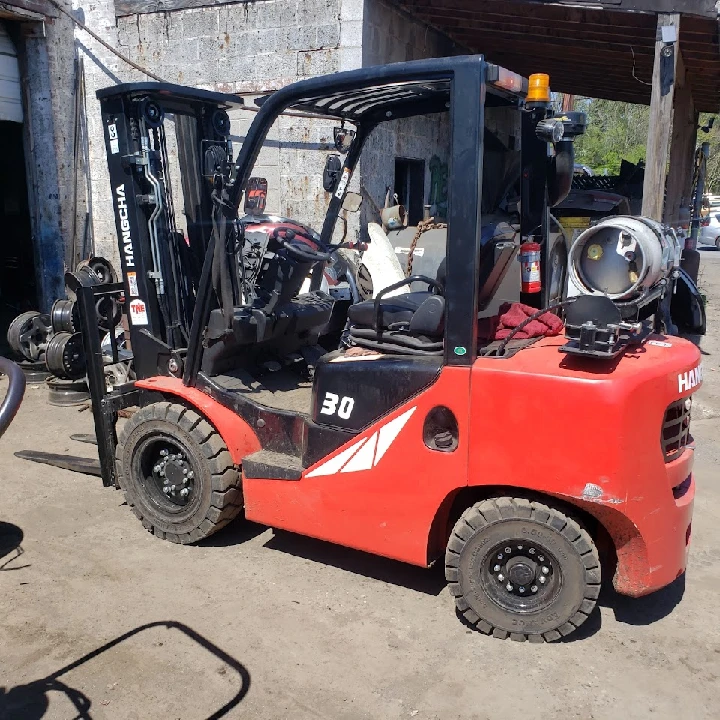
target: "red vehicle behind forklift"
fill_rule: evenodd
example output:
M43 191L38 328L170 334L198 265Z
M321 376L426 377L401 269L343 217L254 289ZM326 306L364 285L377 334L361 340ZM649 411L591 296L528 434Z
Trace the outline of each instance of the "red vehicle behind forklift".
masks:
M529 82L474 55L368 68L295 83L263 99L236 157L232 158L228 111L243 104L237 97L160 84L122 85L99 91L122 262L122 284L78 289L103 482L124 490L128 503L148 531L172 542L191 543L204 539L242 513L247 519L424 567L441 560L459 612L483 633L537 642L557 640L578 628L595 608L602 581L600 550L607 558L617 592L638 597L666 586L685 571L694 493L690 398L701 382L700 353L689 341L656 335L667 276L642 289L642 300L613 301L601 290L565 300L565 250L550 242L548 208L566 197L574 169L573 138L585 128L580 114L554 115L543 78ZM447 118L450 139L446 254L435 275L412 276L378 293L374 300L341 304L320 289L323 269L339 247L333 236L362 147L375 128L391 120L437 115ZM339 144L347 151L333 185L321 231L310 230L300 218L281 218L261 242L252 239L237 213L270 125L284 112L337 119ZM566 314L566 338L478 340L478 313L498 289L522 243L539 244L542 290L522 297L524 303ZM114 293L124 303L137 380L107 393L95 313L98 295ZM167 164L165 115L174 115L189 242L176 230ZM621 234L617 248L634 290L648 273L640 245ZM501 148L489 135L486 119L499 109L517 123L518 133ZM595 238L584 258L611 257L615 239ZM343 340L327 340L332 314L342 313ZM491 230L499 217L516 229L517 240ZM140 406L116 437L118 410ZM300 290L310 274L310 291ZM520 202L508 202L515 188Z

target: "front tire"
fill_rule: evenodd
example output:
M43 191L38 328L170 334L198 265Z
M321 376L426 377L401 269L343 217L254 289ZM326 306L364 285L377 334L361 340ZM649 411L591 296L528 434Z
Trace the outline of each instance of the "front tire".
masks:
M587 532L573 519L540 503L509 497L484 500L465 511L454 527L446 551L446 577L458 610L468 622L484 633L502 639L537 642L552 641L571 634L586 620L595 607L600 588L601 572L597 549Z
M720 250L720 236L715 239L715 246L717 250Z
M160 402L143 407L127 421L118 443L116 454L118 484L123 489L128 504L147 530L160 538L183 544L193 543L207 537L223 527L239 514L243 507L240 475L220 435L202 416L180 404Z

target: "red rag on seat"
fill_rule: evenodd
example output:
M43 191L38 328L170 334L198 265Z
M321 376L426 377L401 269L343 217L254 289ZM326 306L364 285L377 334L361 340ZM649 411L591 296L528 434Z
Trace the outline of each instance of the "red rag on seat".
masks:
M520 303L504 303L499 310L499 316L480 319L478 325L479 338L487 340L491 339L496 340L504 339L515 328L536 312L536 309ZM546 312L527 324L523 329L515 333L513 337L519 339L526 339L540 337L549 337L559 335L564 327L562 320L552 313Z

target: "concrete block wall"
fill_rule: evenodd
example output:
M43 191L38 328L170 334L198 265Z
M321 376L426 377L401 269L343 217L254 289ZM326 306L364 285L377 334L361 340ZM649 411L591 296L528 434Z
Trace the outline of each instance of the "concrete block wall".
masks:
M108 50L82 30L76 27L74 32L77 51L84 59L86 91L86 117L88 137L87 148L91 187L90 202L96 253L112 260L119 272L120 265L113 210L113 202L108 173L100 106L95 93L101 88L120 83L146 81L151 79L134 69ZM77 15L85 24L113 47L118 47L118 37L113 0L94 0L87 4L81 0L74 0L73 7Z
M201 8L115 18L113 0L96 0L84 6L85 23L129 58L168 81L221 92L249 94L245 103L252 103L253 97L305 78L362 66L362 23L364 0L248 0ZM332 126L326 121L311 121L282 118L271 131L254 173L268 178L270 188L268 209L279 214L295 216L318 228L329 196L321 189L325 152L332 147ZM117 260L118 256L99 108L94 92L99 88L117 82L148 80L79 30L75 33L86 60L90 166L92 179L92 211L97 251ZM233 114L233 139L241 143L255 114L239 111ZM172 177L176 208L181 208L178 177ZM170 141L171 161L174 152Z
M212 90L247 95L247 100L305 77L395 61L447 55L462 51L444 36L407 16L386 0L248 0L205 7L115 18L113 0L94 0L83 8L85 23L124 54L168 81ZM327 152L332 151L332 122L283 117L272 130L254 172L269 179L268 211L293 217L319 228L329 197L322 187L322 172ZM118 255L99 106L94 94L98 88L116 83L148 80L79 30L74 33L79 50L85 55L93 227L97 251L117 261ZM362 184L377 205L382 206L386 185L393 185L395 156L426 160L426 196L430 187L429 161L433 154L446 161L450 135L444 118L425 118L392 123L378 129L370 140L350 189L358 190ZM240 110L233 114L233 141L242 142L254 115ZM182 209L178 178L173 176L176 209ZM377 219L367 204L364 210L366 219Z

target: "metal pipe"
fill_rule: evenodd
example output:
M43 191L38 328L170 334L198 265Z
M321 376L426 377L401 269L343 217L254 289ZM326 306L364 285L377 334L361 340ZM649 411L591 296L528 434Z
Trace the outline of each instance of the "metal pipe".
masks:
M8 389L4 400L0 406L0 436L2 436L14 418L20 406L23 399L26 385L25 375L19 366L7 358L0 357L0 373L7 375L9 383Z
M703 142L699 151L702 155L701 161L698 168L697 181L693 204L693 209L691 222L690 243L686 245L686 249L696 250L701 217L702 201L704 194L706 170L706 166L709 156L710 146L710 142Z

